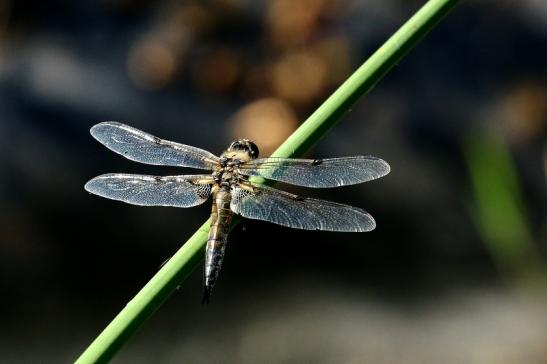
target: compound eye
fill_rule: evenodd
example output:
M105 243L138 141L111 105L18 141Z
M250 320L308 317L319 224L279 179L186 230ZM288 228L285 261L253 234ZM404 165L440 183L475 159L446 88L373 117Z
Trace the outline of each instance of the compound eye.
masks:
M250 154L251 156L257 158L259 154L259 150L256 144L252 142L249 142Z

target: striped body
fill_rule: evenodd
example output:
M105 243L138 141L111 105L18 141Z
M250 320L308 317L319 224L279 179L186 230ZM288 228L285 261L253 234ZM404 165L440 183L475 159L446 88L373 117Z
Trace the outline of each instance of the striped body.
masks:
M218 277L225 252L229 230L233 214L230 208L231 196L230 192L226 187L216 188L213 192L213 199L210 229L207 242L205 256L204 283L205 291L203 301L208 302L209 297Z

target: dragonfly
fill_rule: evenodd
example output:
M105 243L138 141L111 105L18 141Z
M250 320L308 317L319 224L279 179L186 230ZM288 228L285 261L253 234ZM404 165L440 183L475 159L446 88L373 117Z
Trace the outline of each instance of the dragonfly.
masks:
M203 149L162 139L122 123L107 121L91 127L91 135L106 147L132 161L153 165L183 167L210 171L206 174L163 176L117 173L104 174L92 179L85 184L85 190L101 197L141 206L167 206L185 208L200 205L212 197L210 228L205 249L204 282L204 294L202 303L208 303L214 286L218 279L227 243L229 228L234 214L250 219L261 220L296 229L347 232L364 232L372 230L377 226L372 216L361 208L324 200L304 197L267 186L257 182L257 177L298 186L314 188L329 188L357 184L377 179L390 173L390 165L382 159L370 156L357 156L323 159L258 158L259 150L255 143L247 139L234 140L219 157Z

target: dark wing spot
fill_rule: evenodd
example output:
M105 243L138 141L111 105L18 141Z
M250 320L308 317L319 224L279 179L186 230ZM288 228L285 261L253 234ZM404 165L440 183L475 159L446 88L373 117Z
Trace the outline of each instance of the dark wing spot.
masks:
M296 195L292 198L296 201L304 201L305 199L306 198L298 195Z
M323 160L321 159L314 159L311 163L312 166L316 166L322 164L323 162Z

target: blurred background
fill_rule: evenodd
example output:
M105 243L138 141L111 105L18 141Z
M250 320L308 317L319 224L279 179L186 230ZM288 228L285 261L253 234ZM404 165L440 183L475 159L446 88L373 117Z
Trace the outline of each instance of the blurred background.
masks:
M241 223L231 235L222 272L210 305L201 306L201 268L194 273L113 360L118 363L251 363L264 362L279 363L547 363L547 303L545 265L547 246L547 25L547 3L533 0L511 1L464 1L370 93L308 154L315 158L365 154L379 156L392 164L391 175L363 185L329 190L296 190L303 194L364 207L377 219L378 229L368 234L352 234L299 231L255 221ZM0 315L0 361L11 363L71 363L209 215L210 203L190 209L140 208L86 194L82 186L90 178L108 171L164 175L186 173L175 169L135 164L107 150L89 135L89 127L101 121L118 120L161 137L220 153L236 137L255 139L263 156L268 155L357 67L420 7L423 1L265 0L152 1L148 0L56 1L0 1Z

